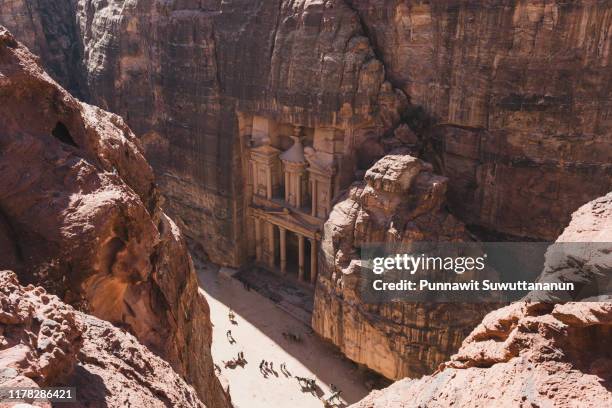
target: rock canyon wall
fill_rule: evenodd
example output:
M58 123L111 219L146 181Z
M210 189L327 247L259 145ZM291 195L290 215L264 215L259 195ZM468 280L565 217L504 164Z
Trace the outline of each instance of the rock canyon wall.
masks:
M59 78L72 77L70 67L79 66L84 83L82 93L91 102L122 116L143 142L147 158L154 168L162 190L167 199L165 206L185 233L201 245L213 261L223 264L238 265L244 262L245 206L243 195L245 179L239 134L239 113L254 114L295 125L340 128L345 134L346 162L341 165L346 185L353 177L355 149L366 138L380 138L384 132L398 123L406 97L385 81L384 67L376 58L357 16L344 2L299 1L295 2L263 1L204 2L198 0L174 2L148 0L98 2L85 0L65 3L63 12L73 15L59 24L68 34L61 36L45 26L56 22L45 2L25 6L23 1L0 1L0 21L18 33L18 37L36 49L71 48L73 60L63 66L54 66ZM66 44L58 44L58 35Z
M366 173L364 182L353 184L345 198L336 204L326 224L322 240L319 280L316 292L312 324L316 332L336 345L350 358L392 379L419 376L432 371L451 354L455 352L469 331L478 324L487 310L487 305L477 304L424 303L399 301L370 303L364 295L362 282L368 272L360 267L363 247L371 243L399 243L445 241L453 242L471 240L463 224L444 209L448 178L433 174L432 166L408 155L391 154L382 158Z
M600 407L612 404L610 389L612 361L612 353L608 345L612 339L612 302L586 298L581 302L559 304L528 302L518 302L495 311L486 316L478 327L466 338L457 354L439 367L435 374L416 380L404 379L381 391L376 391L354 406L361 408L390 408L410 406L447 407L451 405L473 407L508 406ZM571 222L556 242L601 242L608 243L612 241L612 193L586 204L573 214ZM605 278L609 289L609 272L612 268L609 252L590 251L577 256L547 258L545 271L573 268L575 276L589 275L593 264Z
M81 311L105 320L134 334L142 344L170 363L176 372L193 385L201 399L210 407L226 407L227 401L214 371L210 352L211 334L208 305L200 293L192 263L179 229L160 209L160 198L151 168L142 155L138 140L120 117L78 101L52 80L37 63L36 58L4 29L0 28L0 190L0 267L16 271L21 283L40 285Z
M237 265L244 262L245 210L243 199L245 173L241 159L239 113L247 112L302 126L339 128L344 134L343 187L349 185L356 167L367 167L384 154L379 137L389 136L400 120L410 124L419 136L420 153L449 179L449 204L453 212L477 230L507 236L554 240L576 207L612 188L610 132L611 34L612 5L608 1L471 0L415 1L383 0L288 0L176 1L146 0L96 2L88 0L49 1L1 0L0 21L40 55L55 78L87 100L122 116L141 139L167 200L166 208L189 237L196 239L215 262Z
M454 213L466 222L500 234L539 239L554 240L568 222L571 212L589 200L612 190L611 88L612 80L612 3L608 1L470 0L415 1L393 0L347 0L360 15L379 58L383 61L389 81L408 95L414 105L422 107L424 111L411 113L407 119L417 127L423 126L424 155L436 166L436 170L449 177L449 203Z

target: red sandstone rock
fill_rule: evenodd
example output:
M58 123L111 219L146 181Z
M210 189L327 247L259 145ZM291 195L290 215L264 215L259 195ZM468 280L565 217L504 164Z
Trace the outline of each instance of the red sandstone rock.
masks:
M0 270L0 387L46 387L61 386L76 387L76 398L78 403L69 405L78 407L101 406L121 408L126 406L141 407L204 407L193 388L186 383L165 361L155 355L128 333L106 322L75 310L41 288L32 286L20 286L14 273ZM50 403L35 403L36 406L50 406Z
M167 199L165 208L186 235L199 244L214 262L236 266L245 262L247 232L244 226L246 213L242 193L247 183L245 170L241 168L238 119L240 112L265 116L279 122L310 127L334 127L345 133L343 144L346 151L340 169L343 189L353 181L355 167L365 170L384 153L380 145L380 138L399 123L408 98L386 80L384 67L379 60L356 13L343 0L263 1L242 0L225 2L194 0L175 1L139 0L131 2L79 0L73 4L44 1L34 4L21 0L0 3L0 22L40 55L48 70L66 86L82 94L89 102L122 116L143 143L145 154L155 171L161 191ZM366 141L372 148L362 149Z
M496 233L553 240L558 236L575 208L612 190L612 122L608 119L612 110L611 92L612 41L609 16L612 11L612 2L587 0L514 1L498 0L346 0L355 10L368 30L369 38L385 68L388 80L406 93L415 107L422 107L406 115L407 121L416 128L425 128L434 123L423 135L430 143L424 159L436 164L436 170L449 178L448 201L453 212L467 224L474 224Z
M612 365L609 347L612 330L612 303L570 303L546 309L532 304L517 303L489 314L464 342L458 353L448 362L442 365L436 374L416 380L403 380L382 391L376 391L352 407L358 408L443 407L522 407L543 406L566 407L602 407L612 405L612 394L608 387ZM585 319L585 314L592 318Z
M612 405L612 393L609 388L612 377L612 301L572 302L563 304L518 302L489 313L464 341L458 352L448 362L442 363L435 374L416 380L403 380L382 391L375 391L353 407L357 408L442 407L456 406L465 407L522 407L543 406L566 407L600 407ZM612 217L612 200L609 194L584 205L573 214L571 223L559 238L559 242L608 242ZM567 268L568 263L584 273L588 272L588 261L605 259L597 252L591 252L592 258L583 258L586 262L569 262L565 259L547 257L546 271L554 270L558 267Z
M4 29L0 29L0 184L0 267L15 269L22 282L40 285L80 310L127 329L143 344L170 362L176 371L194 385L202 400L212 407L226 407L225 396L214 373L210 352L211 334L208 306L200 294L192 263L178 228L161 210L152 170L141 153L137 140L121 118L95 107L79 102L58 85L40 68L34 56Z
M461 342L492 306L469 304L463 305L438 303L394 302L369 304L360 286L364 273L359 266L360 252L365 245L375 243L397 243L470 240L463 224L443 209L448 179L432 173L431 165L408 155L390 154L381 159L367 171L363 182L354 184L346 196L336 204L325 226L321 246L320 271L316 290L312 325L316 332L339 347L347 357L393 379L418 376L429 373L458 349Z
M347 165L350 169L363 144L371 145L366 151L375 151L381 134L391 134L399 117L420 132L422 149L438 171L449 177L449 206L468 224L474 224L497 233L553 240L559 233L576 207L612 189L610 102L611 43L609 25L611 2L600 0L528 0L522 1L496 0L307 0L157 1L81 0L74 2L8 0L0 3L0 23L5 24L41 58L54 77L72 91L79 91L88 101L121 115L145 144L147 156L155 170L172 215L185 233L199 242L216 262L239 263L242 217L241 192L246 181L235 170L239 161L237 113L242 111L300 125L341 126L347 133ZM394 109L404 93L414 108L407 112ZM364 126L368 120L379 121L377 126ZM378 159L365 156L368 166Z

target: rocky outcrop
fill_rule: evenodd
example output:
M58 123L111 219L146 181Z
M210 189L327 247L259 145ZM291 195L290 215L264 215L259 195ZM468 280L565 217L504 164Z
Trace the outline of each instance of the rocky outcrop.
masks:
M517 303L491 313L484 320L465 341L458 353L452 360L442 365L436 374L416 380L402 380L381 391L375 391L352 408L446 407L453 405L465 407L525 407L530 406L579 407L600 407L612 404L612 394L610 390L612 359L609 348L612 332L612 303L570 303L547 308L537 304Z
M477 325L487 311L487 306L472 304L422 303L404 301L369 303L363 292L361 283L366 272L359 265L363 247L371 243L398 243L470 240L463 224L443 209L448 178L432 174L432 166L408 155L392 154L384 157L366 172L365 182L354 184L346 196L335 205L325 226L321 246L320 271L316 290L312 324L317 333L339 347L347 357L376 371L391 379L419 376L432 371L458 349L461 342L473 327Z
M611 382L612 353L608 345L612 340L612 302L608 301L586 301L561 304L529 302L518 302L490 313L483 320L465 340L458 352L447 362L441 365L435 374L416 380L403 380L382 391L376 391L354 406L362 408L384 407L388 408L414 406L445 407L451 405L475 407L510 406L599 407L612 404ZM557 242L610 242L610 223L612 219L612 200L609 194L585 205L573 214L571 222ZM576 257L576 253L569 252L566 258L546 256L545 273L564 270L567 276L583 276L591 274L594 263L600 272L604 272L609 283L611 271L608 244L607 258L598 251L585 252ZM570 265L574 270L573 274L566 273Z
M165 406L204 407L193 388L186 383L169 365L142 345L131 335L109 323L75 310L41 288L30 285L26 287L20 286L14 273L0 270L0 387L76 387L77 406L104 406L111 407L140 406L160 407Z
M584 205L573 213L571 222L556 241L556 244L548 248L544 269L540 276L540 280L552 282L574 282L577 286L572 296L579 299L602 300L612 300L612 259L610 255L612 247L612 194L611 192ZM529 299L534 301L561 302L569 300L550 293L542 293L529 294Z
M592 242L607 243L612 242L612 191L606 195L593 200L587 203L574 212L572 215L570 223L555 242Z
M225 396L214 373L210 352L211 326L208 307L198 288L193 266L178 228L160 209L160 200L151 168L141 153L138 141L121 118L95 107L81 103L56 84L40 67L33 56L4 29L0 29L0 155L0 267L14 269L22 282L38 284L80 310L125 328L136 336L141 343L171 363L174 369L194 386L203 401L213 408L226 406Z
M612 49L612 3L606 1L472 0L410 1L398 0L347 0L360 15L379 58L383 61L389 80L409 96L413 104L421 107L405 117L416 128L421 128L426 148L426 160L436 164L436 170L449 177L449 206L462 220L497 233L551 240L557 237L575 209L586 202L612 190L612 152L610 112Z

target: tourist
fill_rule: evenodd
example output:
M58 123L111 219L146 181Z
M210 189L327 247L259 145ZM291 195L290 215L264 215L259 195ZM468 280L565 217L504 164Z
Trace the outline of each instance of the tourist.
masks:
M236 343L236 341L233 337L231 330L227 330L226 334L226 338L227 338L229 343L232 344Z

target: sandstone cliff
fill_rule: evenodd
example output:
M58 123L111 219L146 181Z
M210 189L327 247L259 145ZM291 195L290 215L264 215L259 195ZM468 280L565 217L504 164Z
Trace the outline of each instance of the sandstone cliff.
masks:
M0 20L18 33L17 37L38 50L57 78L82 78L81 93L91 102L122 116L142 141L147 158L154 168L162 192L168 199L165 206L183 231L201 245L212 260L219 263L237 265L244 262L244 171L240 147L238 116L243 113L260 115L294 125L336 127L344 132L344 157L340 170L345 186L351 183L359 160L364 169L383 154L377 140L398 124L407 98L386 81L384 67L376 57L358 17L344 1L239 1L223 2L194 0L169 2L152 0L94 2L86 0L67 2L57 14L44 0L30 6L21 0L5 0L0 3ZM376 148L359 159L357 149L368 139ZM53 63L46 55L56 48L55 57L66 55L70 61L63 65ZM59 22L57 15L62 13L71 16Z
M237 112L248 112L303 125L339 126L347 132L344 168L348 184L360 153L381 157L380 136L390 134L399 119L410 124L419 135L420 152L449 178L449 206L467 223L498 234L554 240L577 206L611 189L610 92L611 3L603 0L556 1L524 0L442 0L433 2L394 0L301 0L163 1L159 0L105 1L0 0L0 20L39 54L55 78L91 102L121 115L144 142L147 157L155 170L170 212L184 232L201 244L215 262L240 264L244 229L243 191ZM396 108L406 103L401 91L410 99L411 109Z
M60 301L56 296L48 294L43 288L31 286L26 287L20 286L14 273L0 270L0 365L2 369L0 387L45 387L58 386L75 387L78 403L70 405L81 407L94 406L119 407L134 406L167 407L204 407L193 388L186 383L168 364L139 343L133 336L107 322L77 311ZM52 406L42 402L35 405Z
M202 400L211 407L226 407L224 394L214 372L210 353L211 329L208 307L198 288L193 266L178 228L161 210L152 170L140 152L139 143L121 118L95 107L81 103L56 84L38 65L34 56L4 29L0 28L0 183L0 265L16 271L22 282L40 285L82 311L108 321L133 333L141 343L171 363L174 369L194 386Z
M458 349L461 342L473 327L482 319L487 309L486 305L462 305L438 303L394 302L370 303L365 299L360 283L365 272L358 266L363 246L369 243L400 243L436 241L462 241L470 239L462 223L443 209L448 179L433 174L430 165L408 155L392 154L382 158L365 174L365 182L353 184L346 197L336 204L325 226L321 247L320 272L316 291L312 325L316 332L336 345L350 358L392 379L420 376L431 371Z
M440 366L435 374L416 380L403 380L382 391L376 391L354 406L359 408L424 406L431 407L446 407L452 405L469 407L508 406L600 407L612 405L612 393L610 389L612 368L612 352L609 345L612 340L612 303L608 301L591 302L590 301L562 304L518 302L490 313L474 331L466 338L457 354ZM611 242L612 193L584 205L574 213L570 224L559 238L558 242ZM573 260L573 254L567 259L547 258L546 270L567 269L571 264L577 275L589 274L590 262L597 263L599 271L607 271L608 282L612 268L608 250L606 257L594 250Z
M437 165L437 170L449 177L449 203L455 214L467 223L480 226L498 233L551 240L557 237L575 209L586 202L612 190L612 124L610 120L612 84L612 2L597 0L564 1L516 0L442 0L438 1L398 0L348 0L361 16L378 56L384 63L389 80L408 95L414 105L422 107L421 115L415 110L407 119L417 127L424 127L422 134L427 160Z

